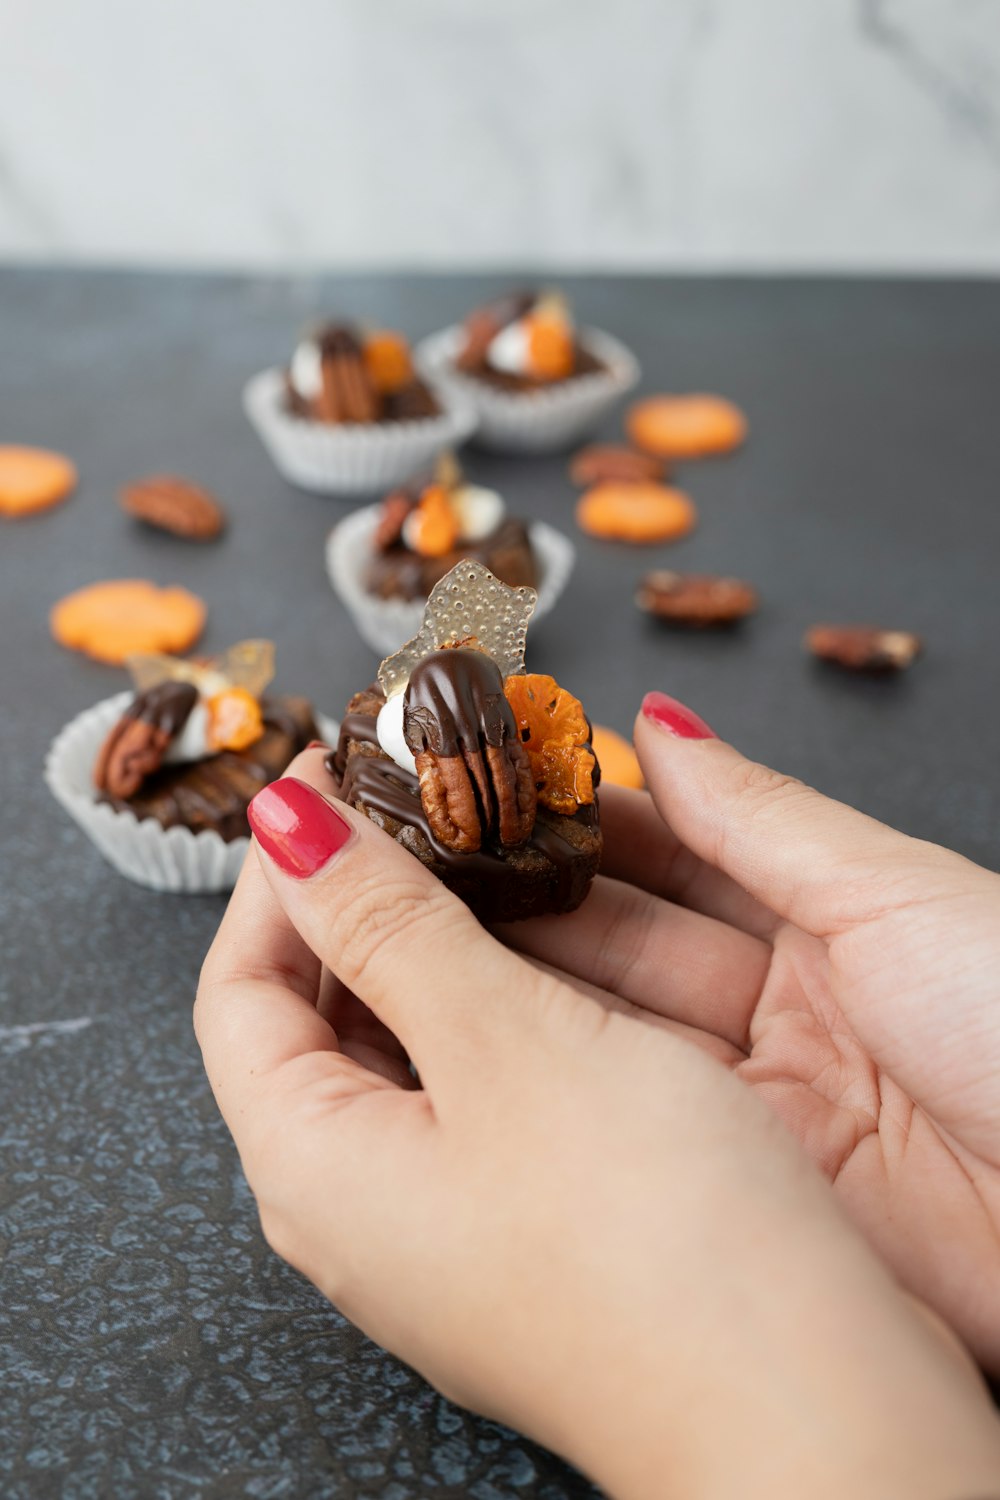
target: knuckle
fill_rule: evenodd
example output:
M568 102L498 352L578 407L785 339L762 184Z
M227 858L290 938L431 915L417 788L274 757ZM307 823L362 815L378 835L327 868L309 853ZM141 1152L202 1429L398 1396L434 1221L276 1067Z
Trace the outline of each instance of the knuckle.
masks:
M363 986L379 956L392 949L415 948L427 934L434 932L436 946L441 946L442 931L461 917L463 910L445 889L405 874L388 877L383 869L359 879L334 916L331 935L338 976L352 990ZM420 867L414 874L424 875Z
M799 795L809 795L809 789L796 778L773 770L756 762L748 761L738 767L734 777L734 794L743 809L750 817L767 817L775 803L784 803Z

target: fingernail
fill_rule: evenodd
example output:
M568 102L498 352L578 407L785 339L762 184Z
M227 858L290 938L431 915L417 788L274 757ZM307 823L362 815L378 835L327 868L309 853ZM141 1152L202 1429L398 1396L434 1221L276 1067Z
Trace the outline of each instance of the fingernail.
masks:
M675 738L688 739L708 739L717 738L713 730L693 711L677 700L659 691L650 691L644 697L641 710L644 717Z
M307 750L318 748L329 749L330 747L323 741L319 739L314 739L309 742L305 748Z
M248 809L249 822L261 848L283 872L297 879L303 879L313 875L326 865L354 836L354 828L324 797L304 782L287 776L267 786L251 802Z

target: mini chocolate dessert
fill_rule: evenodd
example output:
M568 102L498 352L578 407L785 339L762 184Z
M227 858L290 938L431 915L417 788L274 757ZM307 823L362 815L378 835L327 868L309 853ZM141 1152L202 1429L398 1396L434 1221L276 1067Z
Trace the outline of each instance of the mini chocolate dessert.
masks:
M525 292L509 294L470 312L463 325L464 343L454 360L458 370L507 391L528 391L547 388L578 376L605 370L604 364L579 341L566 298L556 292Z
M573 910L581 903L599 866L602 846L597 799L599 768L590 743L590 725L579 702L548 677L524 672L526 626L536 603L533 589L506 587L477 561L456 565L432 590L418 636L382 663L376 684L352 697L329 768L341 784L341 796L407 848L485 921L504 921Z
M287 404L293 415L328 424L369 424L386 421L416 420L439 415L440 408L428 386L415 374L407 341L398 333L383 331L365 333L344 325L329 324L314 331L297 345L286 373Z
M128 662L137 690L133 702L108 734L97 756L92 777L101 802L141 819L153 818L165 828L183 826L196 833L214 829L226 843L250 834L245 810L256 793L283 773L287 763L317 735L311 704L300 698L264 699L261 694L273 675L273 646L267 641L240 642L219 658L201 663L154 655L131 657Z
M375 553L365 582L369 592L382 599L425 600L436 583L459 562L467 559L482 562L498 579L512 587L536 587L537 566L525 522L505 516L504 502L498 492L466 482L452 454L441 456L434 472L413 479L384 497L375 538Z

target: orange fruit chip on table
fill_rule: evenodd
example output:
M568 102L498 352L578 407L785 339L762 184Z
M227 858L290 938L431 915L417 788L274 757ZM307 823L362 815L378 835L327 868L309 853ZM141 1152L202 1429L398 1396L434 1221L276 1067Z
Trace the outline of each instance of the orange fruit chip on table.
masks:
M581 496L576 509L577 522L584 531L596 538L642 544L648 544L679 539L692 531L697 523L697 511L690 498L680 490L656 483L605 482L592 487Z
M639 789L644 786L644 779L636 753L631 743L613 729L595 724L592 731L592 744L601 772L601 782Z
M433 484L423 491L418 505L404 524L405 538L417 553L425 557L443 556L451 551L458 539L459 529L457 518L444 486Z
M122 665L131 653L183 653L193 646L203 630L207 612L202 600L180 587L161 588L146 580L119 580L95 583L71 594L54 605L49 618L53 638L60 644L108 664Z
M244 750L263 736L264 724L258 700L244 687L232 687L212 696L208 701L208 741L213 750Z
M588 745L589 725L579 701L556 683L552 677L542 674L521 674L508 677L505 682L505 693L512 710L521 741L529 753L540 802L554 812L570 815L581 805L594 802L593 778L595 758Z
M363 345L363 359L367 374L376 390L383 394L393 394L411 381L413 373L409 347L405 339L397 333L386 331L377 331L368 336Z
M527 348L528 362L531 374L540 380L555 380L564 379L572 373L574 361L574 345L572 332L565 322L558 318L543 316L527 318Z
M36 448L13 445L0 445L0 516L18 517L49 508L68 498L77 483L77 469L69 459L58 453Z
M748 423L743 413L736 405L722 397L702 393L689 395L654 395L636 402L626 414L626 430L632 442L645 451L666 459L684 460L730 452L742 444L747 435Z

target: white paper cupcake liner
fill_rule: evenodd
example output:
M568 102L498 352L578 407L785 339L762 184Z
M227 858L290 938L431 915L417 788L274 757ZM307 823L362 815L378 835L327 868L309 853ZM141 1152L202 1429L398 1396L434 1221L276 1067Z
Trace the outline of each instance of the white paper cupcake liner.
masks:
M326 549L327 570L332 585L351 615L362 638L382 657L393 652L418 633L422 621L424 601L384 600L371 595L363 585L373 554L374 536L379 520L381 506L369 506L347 515L329 534ZM534 521L528 525L529 538L537 560L539 581L535 619L545 615L554 605L569 579L575 560L575 546L566 536L544 523Z
M118 872L139 884L160 891L192 893L224 892L233 888L250 842L246 836L226 843L216 831L193 832L184 826L166 829L153 818L137 819L133 812L119 811L98 801L92 782L93 766L104 739L134 696L128 690L101 702L77 716L55 738L46 757L44 773L48 788ZM335 745L340 728L334 720L316 714L317 725L325 742Z
M410 477L413 472L429 465L442 449L458 447L476 427L475 409L458 394L434 386L442 410L439 416L413 420L364 424L328 424L294 416L286 407L284 371L276 367L260 372L247 383L243 395L244 410L279 472L292 484L313 492L344 496L359 496L380 492Z
M606 332L583 328L578 335L584 347L604 364L605 369L581 375L543 389L524 391L501 390L459 370L454 363L463 341L463 329L454 325L423 340L415 350L415 361L425 378L474 408L478 418L475 441L483 446L511 453L541 453L565 448L585 435L621 397L637 384L641 372L637 360L625 346Z

